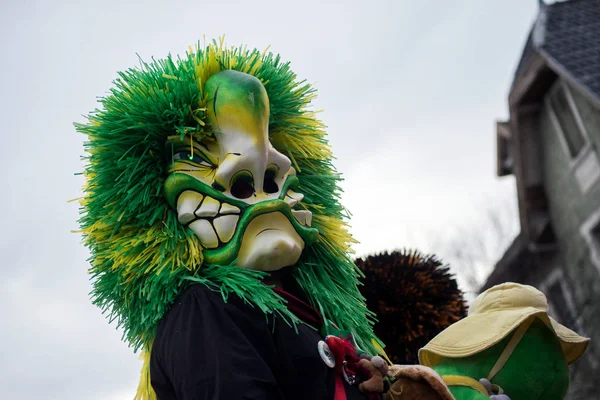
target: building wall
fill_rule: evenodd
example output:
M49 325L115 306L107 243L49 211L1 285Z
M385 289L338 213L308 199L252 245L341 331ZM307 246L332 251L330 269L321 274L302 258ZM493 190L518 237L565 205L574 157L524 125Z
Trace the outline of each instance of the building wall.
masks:
M574 366L572 390L569 399L590 399L597 395L597 391L591 386L593 379L600 371L600 269L592 260L590 246L581 233L582 227L592 215L600 210L600 183L596 183L584 193L574 176L574 167L571 159L561 140L561 132L549 109L545 105L540 118L540 152L545 190L548 199L550 216L557 239L558 250L545 259L548 268L542 276L531 276L536 282L531 282L547 293L553 310L560 321L580 333L592 338L593 343L586 357ZM584 97L571 90L572 97L578 108L594 152L600 149L600 112L592 107Z

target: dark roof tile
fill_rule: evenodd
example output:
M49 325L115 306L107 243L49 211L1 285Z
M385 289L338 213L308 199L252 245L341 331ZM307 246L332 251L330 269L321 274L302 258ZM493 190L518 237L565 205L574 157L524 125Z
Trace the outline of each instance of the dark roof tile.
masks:
M547 5L542 5L537 20L528 37L522 56L515 73L515 82L519 79L530 61L536 53L541 52L550 57L567 77L586 88L595 99L600 103L600 0L570 0Z
M529 62L536 53L533 42L533 28L529 34L520 60L517 67L515 74L515 82L521 75L525 70Z

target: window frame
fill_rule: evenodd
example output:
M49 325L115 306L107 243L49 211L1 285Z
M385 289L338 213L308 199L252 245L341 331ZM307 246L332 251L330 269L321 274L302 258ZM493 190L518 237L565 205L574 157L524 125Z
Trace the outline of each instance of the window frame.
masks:
M580 226L580 233L587 245L590 252L590 258L592 262L600 274L600 238L596 238L593 233L594 229L600 226L600 207L596 211L592 212Z
M585 154L592 148L589 136L581 118L579 111L575 103L568 86L563 80L559 79L551 88L545 97L546 106L550 112L553 124L559 134L560 141L564 151L569 158L573 167L580 163ZM584 143L579 152L576 156L571 156L571 152L566 138L566 134L563 130L556 112L552 104L551 99L561 89L563 90L569 107L574 116L577 127L581 133Z
M569 284L565 279L565 273L564 269L560 267L556 267L540 285L538 289L546 295L549 308L549 315L559 323L564 324L564 321L561 320L561 316L557 315L557 308L548 294L551 287L556 284L559 284L563 293L568 311L574 326L572 328L580 335L587 337L586 331L583 326L583 316L577 313L577 308L571 293ZM600 362L594 350L589 347L585 358L593 370L597 369L600 365Z
M559 78L547 92L544 99L544 104L546 109L549 114L552 124L555 129L564 152L568 159L570 167L574 174L581 190L584 194L592 188L600 179L600 163L578 109L572 95L571 89L565 81ZM551 102L551 98L556 95L556 91L563 90L569 107L574 117L577 126L584 140L584 144L576 156L572 156L565 134L560 123L559 118Z
M565 275L563 269L559 267L554 269L540 285L540 290L546 295L549 308L550 316L562 324L565 324L564 316L558 315L556 306L553 300L549 295L550 288L556 284L560 285L561 290L566 304L566 308L573 323L573 329L580 333L583 331L582 326L581 316L577 314L577 309L567 283L565 280Z

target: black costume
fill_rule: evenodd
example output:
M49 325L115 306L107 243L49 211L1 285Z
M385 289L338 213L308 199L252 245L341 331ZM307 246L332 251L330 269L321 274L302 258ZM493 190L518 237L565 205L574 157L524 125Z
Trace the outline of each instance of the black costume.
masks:
M176 301L159 326L153 348L150 367L153 387L159 400L249 399L280 400L333 399L335 390L335 371L325 365L318 352L317 344L322 338L319 332L304 324L299 324L297 334L292 327L277 317L267 316L260 310L245 303L235 296L224 301L220 292L213 291L202 285L194 285L184 292ZM294 295L275 289L285 296L290 310L309 325L323 324L319 313ZM368 398L355 386L351 386L344 382L347 400Z

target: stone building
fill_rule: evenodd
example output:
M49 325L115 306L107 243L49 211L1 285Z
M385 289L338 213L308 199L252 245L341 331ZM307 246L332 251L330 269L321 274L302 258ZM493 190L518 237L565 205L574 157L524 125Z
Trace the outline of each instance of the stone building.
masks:
M552 314L565 325L593 339L586 356L573 366L571 390L567 399L600 399L595 381L600 373L600 67L600 0L571 0L550 4L540 3L539 12L526 43L509 92L508 100L510 116L508 121L497 122L497 172L499 176L514 174L516 179L521 232L499 261L485 284L484 289L505 281L515 281L536 286L547 294Z

